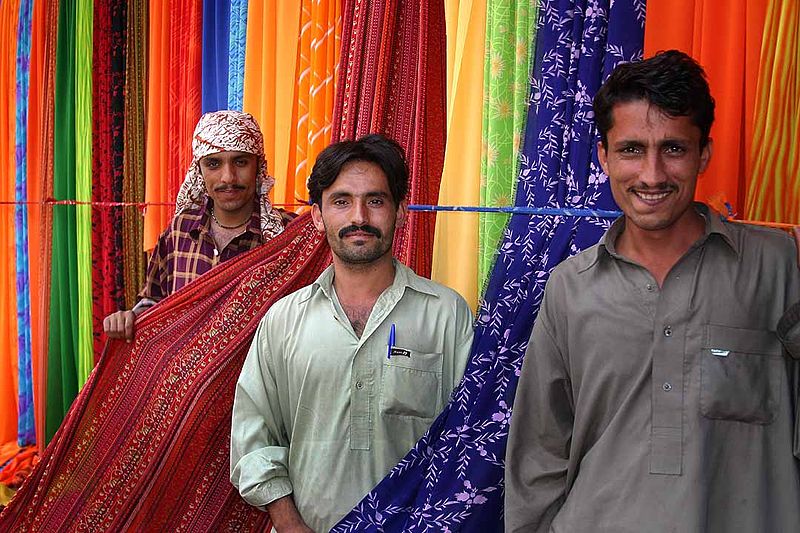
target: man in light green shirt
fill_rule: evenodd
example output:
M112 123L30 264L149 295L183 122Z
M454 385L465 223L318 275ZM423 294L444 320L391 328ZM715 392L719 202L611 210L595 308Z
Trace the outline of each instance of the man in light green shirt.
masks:
M408 172L400 146L384 137L372 134L361 139L334 144L320 154L308 183L315 226L325 234L333 252L333 264L312 284L276 302L261 322L237 384L233 413L231 447L231 480L248 503L268 511L277 531L327 531L371 490L421 437L448 400L463 374L472 341L472 314L464 299L452 290L421 277L391 257L394 230L405 222Z

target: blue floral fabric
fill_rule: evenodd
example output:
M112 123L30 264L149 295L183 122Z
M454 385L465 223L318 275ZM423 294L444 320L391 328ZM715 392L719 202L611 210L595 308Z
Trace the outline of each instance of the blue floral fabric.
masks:
M31 332L29 274L28 231L27 206L23 203L28 200L27 189L27 128L32 16L33 0L21 0L19 7L18 39L16 63L16 99L15 194L15 239L17 306L18 352L18 444L22 446L35 443L34 404L33 397L31 353Z
M451 402L411 452L332 530L338 533L354 531L503 531L503 467L511 408L522 360L550 271L563 259L595 244L610 224L608 219L549 216L514 215L505 232L476 322L473 353L461 385L453 392ZM600 169L594 147L597 140L591 102L602 81L618 63L642 57L645 0L540 0L534 65L515 205L538 207L616 209L606 178Z

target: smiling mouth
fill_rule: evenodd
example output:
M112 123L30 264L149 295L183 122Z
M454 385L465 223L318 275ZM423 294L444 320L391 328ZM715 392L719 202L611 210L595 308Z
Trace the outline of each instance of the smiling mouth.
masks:
M635 190L632 190L633 194L638 198L647 203L657 203L663 200L672 194L673 190L663 190L655 192L651 192Z

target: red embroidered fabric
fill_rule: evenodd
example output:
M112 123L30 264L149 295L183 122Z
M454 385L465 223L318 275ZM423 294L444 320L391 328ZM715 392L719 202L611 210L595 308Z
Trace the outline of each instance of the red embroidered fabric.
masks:
M446 131L445 57L446 45L443 2L432 0L388 0L381 2L365 0L344 0L341 60L333 122L333 140L354 139L371 132L383 133L399 142L405 149L411 175L409 202L415 204L437 204L443 166ZM435 223L435 216L430 213L412 212L395 241L395 256L421 276L430 277Z
M110 343L35 470L0 516L1 531L52 531L75 530L98 531L159 530L172 531L253 531L266 529L269 516L245 503L228 481L230 418L235 384L257 324L271 304L279 298L312 282L330 262L330 250L305 214L269 243L219 266L171 296L141 317L133 344L117 341Z
M161 302L139 320L134 343L111 342L32 474L0 516L0 531L116 531L139 530L193 531L262 531L269 528L268 515L246 504L228 481L230 418L235 384L258 321L275 300L312 282L330 262L330 251L306 214L289 225L283 233L265 245L221 265ZM397 140L406 150L411 175L410 202L436 204L444 156L445 128L445 43L443 6L437 0L345 0L341 60L335 106L333 141L357 137L379 131ZM429 214L412 213L395 242L395 255L421 275L429 276L435 219Z

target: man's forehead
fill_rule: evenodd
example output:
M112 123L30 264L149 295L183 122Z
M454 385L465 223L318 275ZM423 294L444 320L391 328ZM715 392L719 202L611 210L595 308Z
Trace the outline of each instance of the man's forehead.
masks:
M700 129L688 115L671 115L663 109L647 100L642 99L616 103L612 109L612 124L608 134L619 134L621 130L625 130L625 136L647 136L649 129L669 130L681 136L692 137L700 134Z
M257 157L257 155L249 152L241 151L221 151L208 154L200 158L201 161L212 158L218 158L223 159L243 157Z

